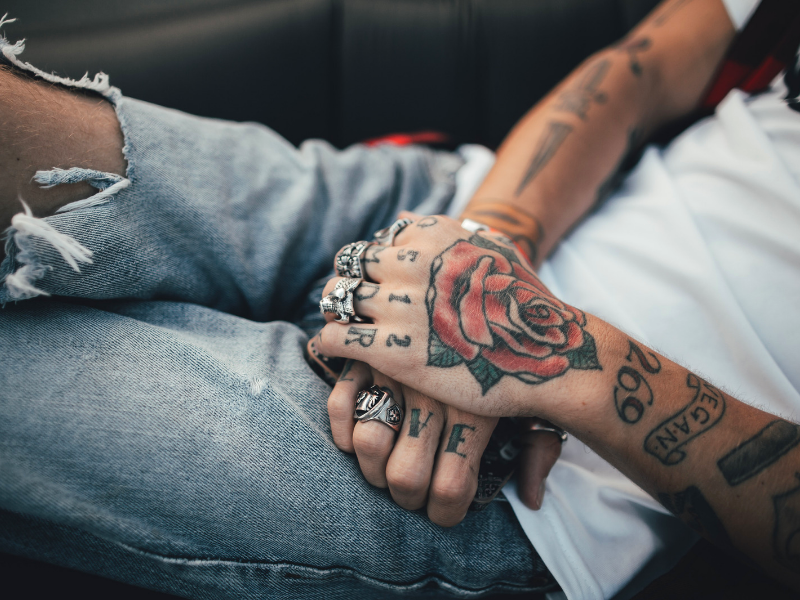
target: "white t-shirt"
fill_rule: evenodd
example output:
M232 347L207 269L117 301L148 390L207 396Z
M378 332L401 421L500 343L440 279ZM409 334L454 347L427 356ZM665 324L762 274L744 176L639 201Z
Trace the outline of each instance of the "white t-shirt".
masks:
M790 420L800 419L800 136L800 113L786 106L787 89L779 77L769 92L751 98L736 89L718 106L715 115L695 124L664 149L649 147L620 190L563 241L540 270L541 279L560 298L603 319L692 370L738 398ZM575 438L569 440L548 479L543 507L535 513L522 505L512 483L504 490L524 530L570 600L627 597L673 566L695 541L697 537L642 490ZM492 163L490 152L472 147L463 150L470 166L460 173L458 201L470 196L469 179L479 182ZM724 0L734 23L740 28L757 4L756 0Z

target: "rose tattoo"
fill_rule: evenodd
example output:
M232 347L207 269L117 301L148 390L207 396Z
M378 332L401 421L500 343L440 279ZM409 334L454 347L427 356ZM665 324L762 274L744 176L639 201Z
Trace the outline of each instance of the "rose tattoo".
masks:
M506 374L531 384L540 383L564 374L569 368L584 369L600 369L594 338L585 330L586 318L583 312L563 303L552 295L533 273L521 263L513 252L479 235L473 235L469 241L459 240L434 258L426 300L430 329L427 365L448 368L464 363L481 386L483 395Z

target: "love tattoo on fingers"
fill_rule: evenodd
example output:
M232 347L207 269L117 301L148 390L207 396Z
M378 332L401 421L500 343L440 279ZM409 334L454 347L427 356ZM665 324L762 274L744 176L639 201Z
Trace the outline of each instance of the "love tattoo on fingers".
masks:
M433 260L426 298L426 306L429 318L428 367L451 368L464 363L485 394L505 376L514 377L528 384L538 384L562 375L571 369L601 369L594 339L585 329L586 317L582 311L563 303L552 295L527 266L523 265L513 251L479 235L474 235L468 240L458 240Z

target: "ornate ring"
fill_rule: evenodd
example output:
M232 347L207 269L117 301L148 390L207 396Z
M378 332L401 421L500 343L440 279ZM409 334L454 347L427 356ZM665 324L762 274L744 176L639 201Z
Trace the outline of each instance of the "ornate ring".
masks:
M374 233L374 242L383 245L389 246L393 245L394 237L414 221L409 218L403 218L395 221L393 224Z
M335 260L335 267L337 274L341 277L364 279L366 275L362 260L363 255L367 248L375 242L359 241L345 245L337 254Z
M381 422L396 431L400 430L403 419L403 410L395 400L391 392L374 385L369 388L360 392L357 397L354 417L357 421L364 422L375 420Z
M320 311L324 314L332 314L336 315L336 321L340 323L349 323L351 319L357 322L361 322L364 320L355 314L353 298L353 292L363 280L356 278L343 278L337 282L332 292L323 298L320 302Z
M536 432L541 431L550 432L558 435L562 444L567 441L568 435L566 431L546 421L535 421L528 427L528 431Z

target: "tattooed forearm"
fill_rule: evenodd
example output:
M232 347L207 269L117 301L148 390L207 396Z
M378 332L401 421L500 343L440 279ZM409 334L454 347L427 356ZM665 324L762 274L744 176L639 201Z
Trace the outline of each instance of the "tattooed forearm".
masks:
M466 454L458 451L458 448L461 443L466 441L462 434L467 430L475 431L474 427L464 424L457 423L453 425L445 452L454 453L466 459Z
M623 41L617 48L621 52L627 52L629 59L629 66L632 73L637 77L641 77L643 70L638 58L639 53L647 51L652 45L651 39L646 37Z
M652 389L646 379L637 369L624 364L617 373L617 384L614 388L613 395L616 409L619 416L622 421L629 424L634 424L640 421L645 411L645 407L653 404L654 398ZM631 340L629 340L629 352L626 358L628 362L633 362L634 356L638 361L638 367L650 374L656 374L660 372L661 366L660 362L655 354L648 352L649 357Z
M539 146L529 166L514 195L518 197L527 186L549 162L555 154L568 135L572 130L572 126L565 123L555 121L551 121L548 125L547 130L540 139Z
M779 419L770 423L754 436L742 443L718 461L717 465L730 486L735 486L755 476L777 461L800 443L800 426Z
M373 329L357 327L350 327L348 330L347 337L345 341L345 345L349 345L353 343L357 343L361 346L366 348L373 344L377 329Z
M425 228L430 227L438 223L438 219L432 216L428 216L423 218L416 222L416 227Z
M425 421L420 421L421 409L412 409L409 421L409 431L408 435L411 437L418 438L421 432L427 425L434 413L429 410Z
M773 533L773 546L776 560L784 567L795 572L800 572L800 484L781 494L772 497L775 516L775 521ZM795 478L800 482L800 473L795 473Z
M673 17L679 10L692 1L693 0L674 0L671 4L667 5L658 16L654 19L653 23L655 27L661 27Z
M407 304L412 304L410 297L407 295L400 295L400 296L390 293L389 297L388 302L399 302Z
M643 139L643 133L640 128L634 127L628 131L628 139L626 147L618 163L612 170L607 178L599 186L596 193L595 206L599 205L619 186L623 179L625 174L638 162Z
M411 336L405 335L403 339L399 339L395 334L390 334L386 341L386 346L391 347L394 345L402 347L406 347L410 346L411 342Z
M380 289L378 285L362 281L356 289L354 294L356 299L362 301L370 299L377 295Z
M588 117L588 111L593 101L601 105L607 101L607 95L597 89L606 76L611 65L610 59L601 59L587 65L582 76L573 87L568 88L559 94L558 102L553 109L573 113L585 121Z
M686 490L674 494L658 493L658 500L672 513L683 520L698 533L722 548L733 549L733 544L722 522L707 500L696 486L690 486Z
M407 257L409 260L409 262L415 262L419 254L419 251L412 250L400 249L397 255L397 259L400 261L404 261Z
M725 399L721 392L711 385L689 372L686 386L695 392L691 402L675 414L661 423L649 433L644 443L645 450L656 458L663 464L669 466L680 463L686 456L686 451L681 449L691 441L709 430L721 420L725 411Z
M544 235L544 230L539 220L519 207L507 203L501 200L478 201L473 200L462 216L472 219L502 232L521 248L531 262L536 263L538 252L538 246Z

